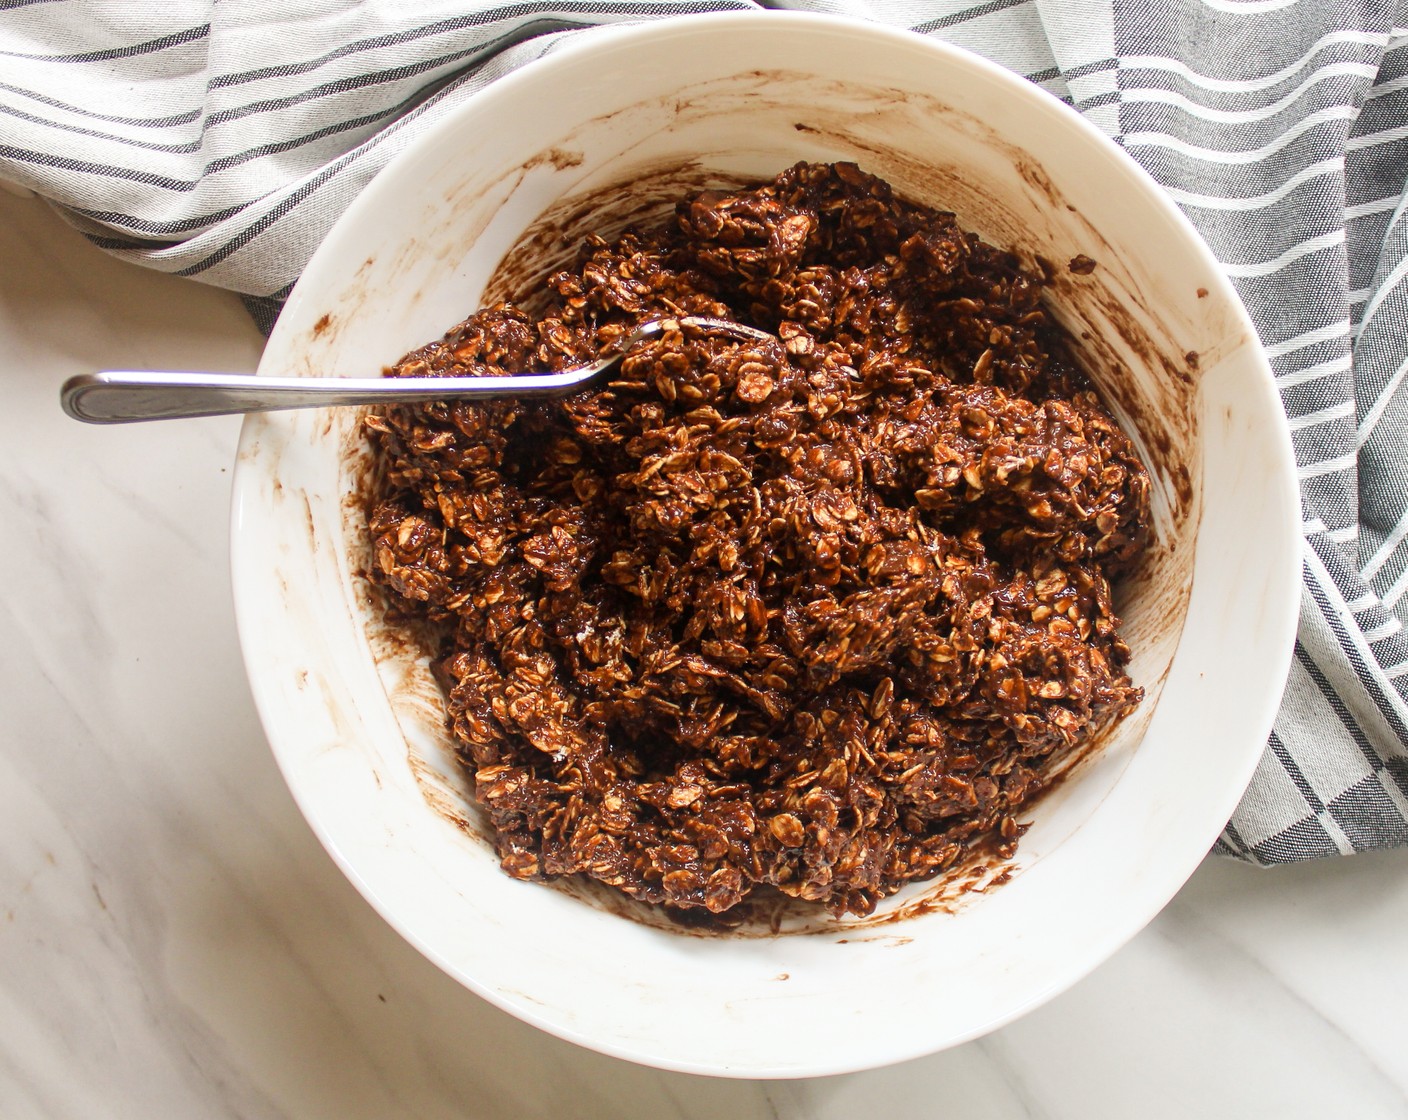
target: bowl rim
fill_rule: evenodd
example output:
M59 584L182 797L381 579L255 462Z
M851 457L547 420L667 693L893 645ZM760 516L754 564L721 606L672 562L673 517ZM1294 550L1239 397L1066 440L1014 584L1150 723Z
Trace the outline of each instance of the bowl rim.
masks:
M805 25L820 32L867 37L899 49L925 52L938 61L979 71L1107 151L1141 183L1144 200L1163 210L1220 285L1219 294L1253 340L1258 336L1235 290L1194 226L1157 183L1123 149L1086 118L1022 76L955 44L851 17L796 12L738 11L675 16L644 23L601 26L552 47L547 54L500 78L448 110L389 160L334 222L294 288L265 350L275 354L292 331L300 304L311 298L303 278L314 275L324 250L377 206L379 193L408 155L458 131L462 118L492 111L499 102L512 102L554 70L576 64L578 59L634 49L670 37L689 36L706 27L756 34L770 29L792 32ZM659 1068L704 1075L746 1077L804 1077L857 1071L914 1058L979 1037L1012 1021L1078 982L1139 932L1183 885L1205 855L1189 848L1157 905L1105 932L1079 960L1071 961L1026 1002L939 1044L917 1038L895 1046L886 1061L825 1061L806 1067L732 1069L707 1061L666 1061L643 1049L584 1033L523 1001L514 1001L475 977L410 928L349 859L289 770L280 721L281 698L271 683L250 670L250 687L275 759L303 815L330 856L383 919L452 978L492 1004L549 1033L599 1052ZM246 467L270 418L252 415L243 425L232 488L231 563L237 630L247 661L256 645L252 636L262 620L244 589L253 558L241 546L244 518L253 515L254 479ZM1258 751L1248 750L1229 779L1218 804L1229 817L1254 772L1279 705L1281 689L1266 688L1254 721L1262 730ZM1281 528L1288 545L1299 545L1299 497L1289 431L1282 426L1275 437L1280 461L1274 473L1290 512ZM1283 681L1290 668L1299 595L1299 547L1291 547L1285 563L1296 572L1295 591L1277 610L1282 663L1267 667L1269 675ZM1281 408L1265 353L1255 346L1263 396ZM1206 838L1209 848L1221 829Z

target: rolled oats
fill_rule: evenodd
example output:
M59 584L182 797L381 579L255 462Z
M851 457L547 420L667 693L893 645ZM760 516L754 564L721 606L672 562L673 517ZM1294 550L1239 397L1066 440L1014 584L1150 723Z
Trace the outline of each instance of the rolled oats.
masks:
M1135 563L1148 531L1149 480L1132 447L1080 374L1064 335L1041 308L1042 278L957 225L952 215L909 204L854 165L799 165L755 189L702 193L679 203L674 224L586 244L577 267L549 279L550 310L536 319L507 304L486 308L399 363L393 375L483 375L562 369L584 363L645 318L709 315L745 320L778 336L760 345L678 328L633 350L610 385L558 402L445 403L389 408L366 422L387 471L369 518L379 578L400 608L440 625L449 717L508 874L528 878L585 873L650 903L724 913L761 886L861 915L907 882L935 875L981 844L1010 856L1021 830L1014 814L1041 788L1044 765L1137 704L1108 582Z

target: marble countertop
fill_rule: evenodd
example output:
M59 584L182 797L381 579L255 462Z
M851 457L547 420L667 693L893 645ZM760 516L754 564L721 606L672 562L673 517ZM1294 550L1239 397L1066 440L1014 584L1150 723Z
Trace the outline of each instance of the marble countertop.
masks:
M868 1115L989 1118L1408 1117L1408 849L1265 872L1210 858L1147 930L1075 988L1009 1027L968 1045L881 1071L798 1082L738 1082L659 1072L587 1052L522 1024L457 986L393 932L335 867L301 818L271 758L245 682L232 615L227 562L229 484L239 420L223 419L110 428L83 427L60 414L56 390L67 375L99 367L253 370L262 344L236 297L124 264L97 252L39 201L0 194L0 350L8 425L0 444L0 621L4 634L0 697L0 1115L9 1120L150 1117L328 1120L536 1117L842 1118Z

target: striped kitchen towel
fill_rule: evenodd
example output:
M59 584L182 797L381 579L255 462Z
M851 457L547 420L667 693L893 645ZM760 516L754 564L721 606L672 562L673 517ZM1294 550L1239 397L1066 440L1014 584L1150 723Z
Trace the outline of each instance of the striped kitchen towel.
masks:
M1283 705L1261 765L1218 848L1248 861L1275 863L1408 843L1408 470L1408 8L1365 0L888 0L564 0L490 4L453 0L308 0L283 4L174 0L162 5L74 0L0 0L0 177L45 195L94 243L132 261L240 291L267 326L331 222L384 163L454 103L592 26L695 12L776 8L849 14L944 38L992 58L1065 100L1116 139L1162 184L1202 232L1246 302L1272 363L1296 446L1303 498L1303 594L1299 639Z

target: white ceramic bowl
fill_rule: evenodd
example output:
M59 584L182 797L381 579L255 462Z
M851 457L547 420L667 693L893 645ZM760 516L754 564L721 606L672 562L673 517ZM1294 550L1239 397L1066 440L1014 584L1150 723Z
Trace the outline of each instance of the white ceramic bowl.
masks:
M875 1067L971 1039L1042 1003L1094 968L1150 920L1196 868L1236 804L1262 750L1289 664L1298 594L1298 508L1284 417L1251 325L1208 251L1166 197L1114 144L1045 92L968 53L908 34L831 18L762 13L693 17L588 34L469 100L406 149L353 203L312 260L271 338L260 372L372 374L474 310L487 291L510 291L552 254L551 234L500 270L500 261L545 212L548 230L640 211L705 179L767 178L798 159L853 159L915 200L947 208L987 239L1060 264L1084 253L1099 264L1089 276L1058 267L1049 304L1071 329L1086 336L1089 368L1154 467L1157 547L1123 600L1134 678L1149 691L1143 709L1034 809L1009 883L953 901L942 885L913 885L868 920L800 922L773 936L690 936L607 905L594 893L512 881L499 870L451 758L437 695L422 660L382 624L363 578L369 552L355 499L365 459L356 414L346 410L251 417L243 431L235 486L233 569L239 628L254 694L284 776L320 840L374 907L449 975L525 1021L605 1053L671 1069L736 1076L803 1076Z

